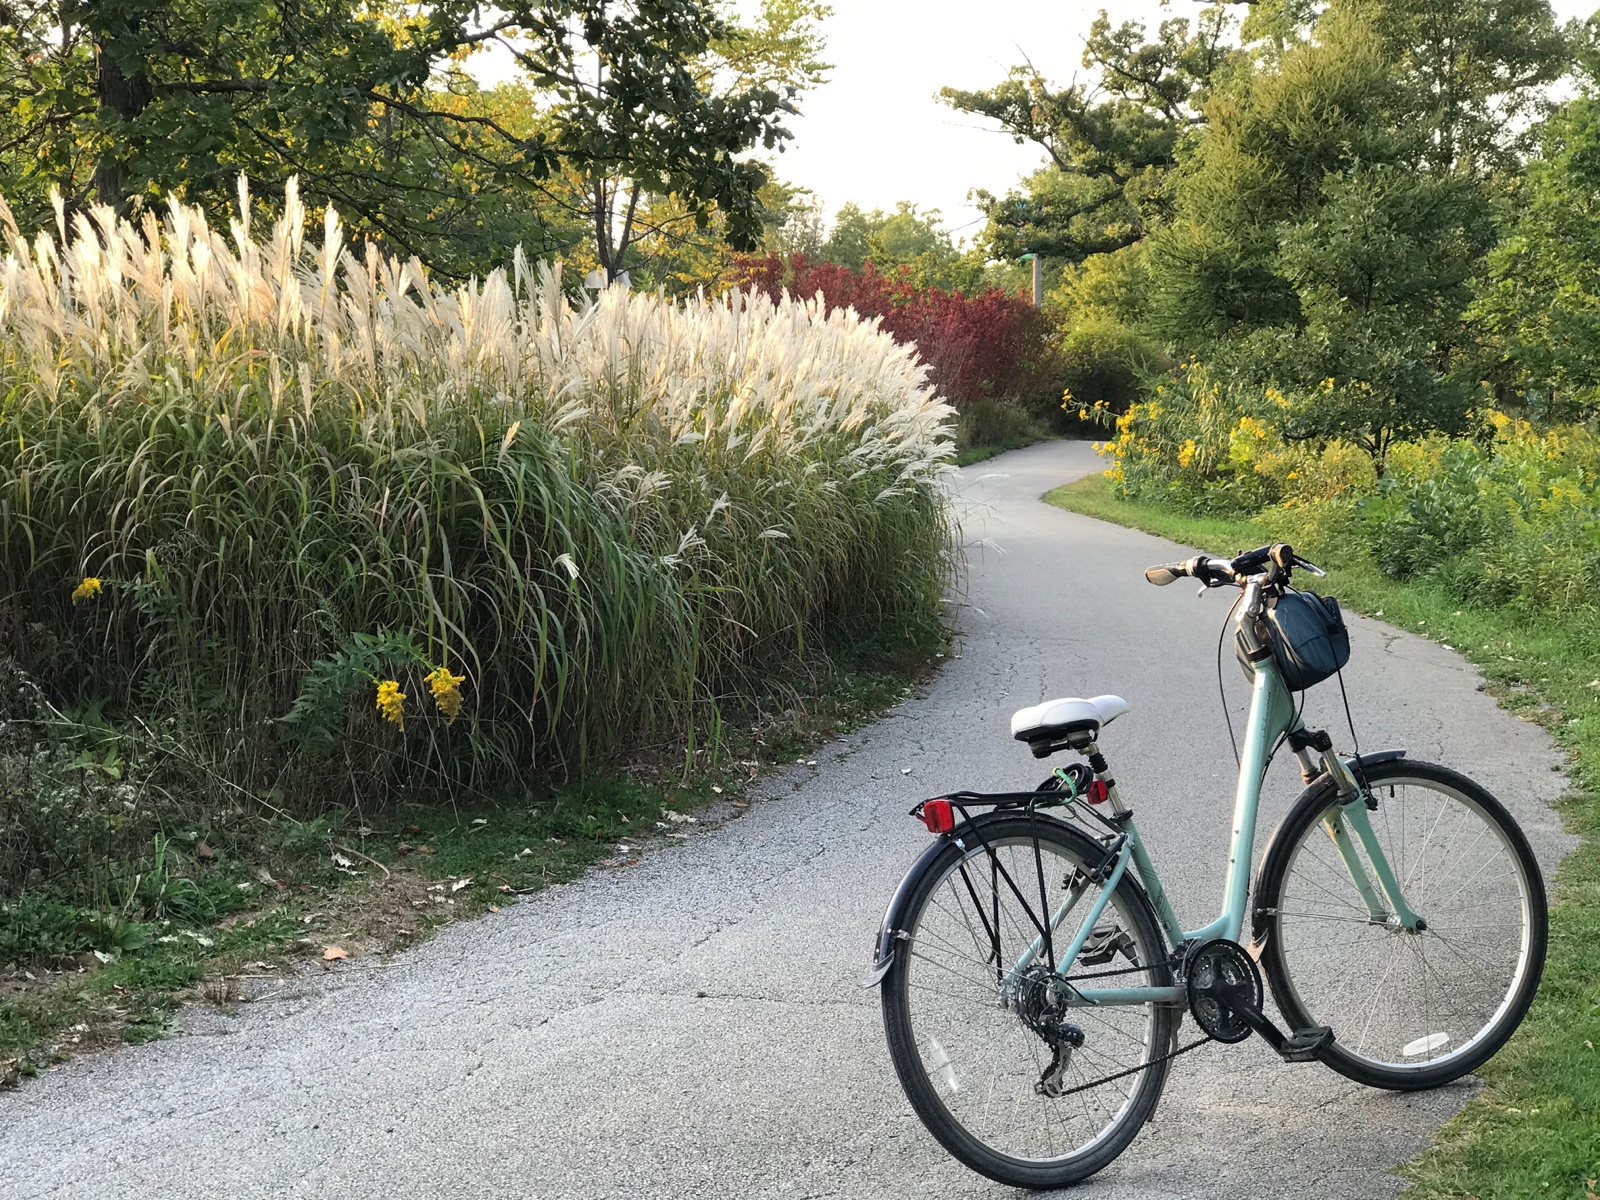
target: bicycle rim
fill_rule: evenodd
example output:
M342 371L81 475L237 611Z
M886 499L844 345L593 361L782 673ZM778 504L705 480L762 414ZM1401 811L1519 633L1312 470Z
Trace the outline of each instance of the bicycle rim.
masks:
M913 1071L900 1073L924 1120L969 1166L1009 1182L1038 1187L1037 1176L1025 1178L1014 1169L1068 1167L1056 1182L1087 1175L1115 1157L1147 1118L1164 1083L1166 1064L1100 1083L1166 1054L1174 1034L1171 1014L1154 1005L1071 1009L1068 1018L1083 1030L1083 1045L1072 1050L1052 1084L1063 1096L1046 1095L1040 1088L1054 1057L1053 1047L1022 1019L1016 987L1003 979L1038 935L1040 863L1049 907L1054 912L1075 893L1079 897L1053 937L1057 954L1066 951L1101 887L1087 882L1081 869L1104 856L1093 843L1041 837L1036 863L1034 838L1021 833L991 838L947 864L927 891L897 956L905 960L903 976L896 980L917 1058ZM1167 982L1164 943L1131 884L1118 887L1070 976L1126 971L1091 986L1139 986ZM956 1139L940 1134L945 1121L961 1131Z
M1397 770L1372 780L1370 791L1379 804L1370 821L1409 906L1427 925L1417 933L1372 917L1327 829L1338 807L1329 803L1303 824L1292 848L1275 903L1275 951L1281 960L1286 1007L1297 1007L1306 1023L1330 1025L1338 1040L1329 1064L1373 1069L1369 1082L1404 1086L1408 1077L1439 1083L1473 1068L1494 1052L1521 1019L1541 969L1544 943L1542 885L1526 848L1497 804L1474 795L1474 788ZM1363 854L1359 857L1376 889L1376 877Z

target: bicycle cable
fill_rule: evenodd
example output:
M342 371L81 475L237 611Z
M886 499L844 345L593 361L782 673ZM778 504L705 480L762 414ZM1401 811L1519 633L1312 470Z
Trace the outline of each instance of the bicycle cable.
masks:
M1236 598L1226 614L1218 639L1216 656L1217 678L1219 689L1219 697L1237 766L1240 762L1240 753L1231 720L1231 715L1227 705L1222 666L1222 651L1227 632L1235 612L1244 597L1242 591Z
M1347 720L1347 725L1351 733L1354 755L1352 763L1353 773L1357 778L1359 785L1365 790L1369 785L1360 760L1359 738L1356 732L1341 667L1336 673L1340 684L1342 702Z

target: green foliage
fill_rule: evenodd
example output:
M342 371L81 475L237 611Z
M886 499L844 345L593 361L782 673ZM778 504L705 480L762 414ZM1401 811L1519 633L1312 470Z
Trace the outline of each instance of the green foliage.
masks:
M107 913L77 907L37 894L26 894L11 900L0 900L0 964L33 964L66 959L94 950L112 958L148 945L151 927Z
M1311 38L1249 72L1241 71L1211 100L1208 129L1177 186L1177 217L1155 242L1156 325L1181 346L1201 347L1244 379L1278 386L1293 402L1282 424L1287 437L1353 440L1381 463L1391 443L1433 430L1458 431L1476 400L1476 381L1461 351L1471 338L1464 317L1472 279L1494 239L1489 190L1480 177L1436 162L1447 116L1429 107L1414 63L1394 49L1395 10L1334 5L1317 20Z
M982 92L943 88L941 98L956 109L995 120L1018 144L1031 143L1044 150L1052 164L1005 197L979 192L989 218L985 241L992 256L1004 259L1031 252L1072 262L1134 244L1167 216L1169 177L1216 76L1227 66L1232 22L1222 5L1204 9L1195 23L1179 18L1162 21L1155 41L1146 41L1146 27L1135 21L1113 27L1104 11L1095 21L1084 52L1084 65L1097 73L1091 81L1056 90L1031 66L1017 66L1000 85Z
M1165 372L1171 365L1159 345L1141 332L1104 313L1088 310L1066 325L1056 344L1058 372L1064 385L1064 407L1070 410L1083 405L1101 406L1118 413L1126 411L1144 392L1146 378Z
M963 405L957 434L958 444L965 451L981 448L989 452L980 456L987 457L1002 450L1028 445L1048 436L1048 429L1040 419L1014 399L984 397ZM962 463L978 460L969 457Z
M1545 100L1544 88L1571 70L1573 42L1557 25L1548 0L1385 0L1373 7L1376 26L1405 89L1408 117L1423 122L1428 132L1425 160L1431 173L1460 172L1480 176L1499 170L1516 170L1524 153L1537 143L1536 117Z
M883 274L896 278L903 272L915 287L975 292L985 284L982 260L960 252L942 225L939 210L920 212L914 203L901 201L892 214L877 209L866 213L853 203L846 203L836 213L828 238L820 245L819 260L859 271L869 261Z
M358 632L335 652L313 663L298 696L282 720L306 751L317 756L332 754L346 731L351 702L397 669L427 664L426 656L412 633L385 632L375 635Z
M728 238L746 248L760 240L760 213L753 200L769 172L741 152L778 145L794 88L817 75L814 5L770 0L753 27L731 21L709 0L601 4L587 0L510 4L483 20L480 5L451 0L415 7L383 3L368 7L313 0L288 13L266 0L218 5L195 0L90 0L67 8L22 0L0 14L0 186L30 225L48 217L52 187L62 191L69 215L97 200L128 212L135 202L158 207L168 187L207 207L222 204L242 172L256 179L259 194L281 202L289 177L297 175L344 210L355 231L463 276L503 263L514 241L545 252L563 243L576 212L609 269L627 247L610 222L614 197L644 190L677 196L697 225L720 212ZM493 45L514 59L524 86L486 95L464 70L463 57Z
M1600 100L1591 94L1571 100L1545 127L1542 157L1529 164L1527 178L1517 192L1505 238L1489 255L1489 284L1473 309L1493 333L1508 364L1504 383L1517 390L1535 413L1557 419L1584 418L1600 410Z

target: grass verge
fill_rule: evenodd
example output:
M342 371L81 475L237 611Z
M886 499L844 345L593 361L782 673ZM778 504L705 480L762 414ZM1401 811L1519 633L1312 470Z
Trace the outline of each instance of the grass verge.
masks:
M1540 994L1517 1034L1481 1072L1485 1087L1438 1135L1430 1148L1399 1171L1410 1182L1402 1200L1525 1200L1531 1196L1595 1200L1600 1169L1600 847L1600 647L1592 623L1469 605L1425 584L1398 582L1381 574L1369 560L1330 564L1326 589L1350 607L1442 643L1478 665L1500 705L1545 726L1567 753L1571 787L1560 808L1569 829L1583 840L1548 881L1552 897L1549 953ZM1231 553L1275 540L1270 515L1236 519L1198 516L1117 498L1098 474L1050 492L1045 499L1063 509L1138 529L1213 553Z
M892 638L834 648L833 669L810 688L724 729L720 745L691 753L686 769L681 746L635 763L628 770L513 804L441 804L437 796L397 802L374 813L323 816L306 822L280 816L258 822L253 837L214 848L199 834L173 830L141 872L127 904L84 909L33 891L0 901L0 1088L9 1087L79 1053L156 1039L176 1029L176 1012L186 1002L229 1008L275 990L270 980L289 982L312 962L334 972L348 960L403 950L454 920L498 911L521 896L572 879L593 867L624 869L652 842L689 838L699 820L695 811L720 802L723 815L741 816L748 806L740 794L768 768L791 763L899 702L938 659L938 647Z

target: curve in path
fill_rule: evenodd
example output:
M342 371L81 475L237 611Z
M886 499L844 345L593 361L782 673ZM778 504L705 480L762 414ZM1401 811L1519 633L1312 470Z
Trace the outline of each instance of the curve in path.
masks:
M919 798L953 786L1031 786L1041 769L1008 735L1009 713L1048 696L1117 691L1134 707L1102 740L1183 917L1197 924L1218 905L1231 807L1231 758L1214 691L1220 598L1146 586L1140 568L1181 555L1170 543L1039 504L1045 489L1097 468L1087 445L1053 442L968 468L959 484L971 554L961 652L917 698L766 785L767 800L707 835L654 852L626 872L596 873L487 919L460 925L387 966L304 981L301 994L247 1006L235 1018L189 1013L183 1037L64 1067L0 1100L0 1195L8 1197L732 1197L1015 1196L952 1163L921 1129L895 1083L883 1043L876 994L857 990L884 903L928 836L905 812ZM1470 1083L1419 1096L1373 1093L1313 1065L1283 1066L1255 1039L1238 1047L1207 1046L1180 1059L1155 1118L1119 1162L1072 1194L1087 1197L1383 1197L1398 1188L1388 1169L1413 1155L1470 1093ZM1358 617L1349 680L1363 746L1398 745L1473 773L1513 806L1549 869L1569 845L1548 803L1560 792L1559 758L1541 731L1495 708L1470 667L1441 647ZM1275 766L1262 806L1263 834L1300 790L1295 773ZM1310 719L1339 730L1329 697L1312 693Z

